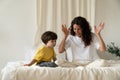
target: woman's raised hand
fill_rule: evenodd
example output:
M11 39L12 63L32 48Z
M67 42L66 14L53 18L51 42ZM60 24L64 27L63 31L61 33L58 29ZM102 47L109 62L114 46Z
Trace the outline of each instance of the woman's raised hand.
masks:
M102 21L97 28L96 26L94 27L95 31L96 34L100 34L101 31L104 27L104 23Z
M62 24L62 30L65 36L68 36L70 31L69 28L65 27L67 26Z

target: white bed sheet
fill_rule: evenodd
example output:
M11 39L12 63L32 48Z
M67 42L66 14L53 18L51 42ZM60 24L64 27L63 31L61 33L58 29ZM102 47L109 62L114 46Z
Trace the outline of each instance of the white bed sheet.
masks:
M101 60L97 60L92 62L85 62L83 61L79 62L75 62L71 63L71 62L62 61L58 62L59 66L59 67L54 68L46 67L39 67L34 65L29 67L27 66L23 66L24 62L22 61L12 62L8 62L7 64L2 70L1 75L2 73L2 79L0 80L120 80L120 60L114 61L116 60L107 60L99 59Z

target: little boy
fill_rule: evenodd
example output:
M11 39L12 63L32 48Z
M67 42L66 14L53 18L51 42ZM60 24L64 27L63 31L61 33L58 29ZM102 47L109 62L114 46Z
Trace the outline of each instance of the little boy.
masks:
M30 66L34 64L35 62L36 64L37 65L41 67L57 67L57 64L54 63L56 59L56 54L54 50L55 44L56 46L57 34L51 31L46 31L46 32L42 34L41 38L42 42L46 45L41 46L37 51L37 52L34 57L32 61L30 63L26 64L23 65L26 66Z

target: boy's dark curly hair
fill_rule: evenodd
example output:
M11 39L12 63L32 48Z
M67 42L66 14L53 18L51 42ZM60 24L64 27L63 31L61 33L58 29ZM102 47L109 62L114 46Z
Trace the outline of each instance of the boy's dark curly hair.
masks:
M81 37L84 43L85 47L90 45L92 41L92 35L91 28L87 20L84 18L80 16L76 17L72 20L70 28L71 29L70 32L71 35L75 36L75 33L73 27L74 24L78 25L82 30L82 36Z
M57 34L51 31L47 31L43 33L41 37L42 42L45 44L48 44L46 43L50 40L56 40L57 38Z

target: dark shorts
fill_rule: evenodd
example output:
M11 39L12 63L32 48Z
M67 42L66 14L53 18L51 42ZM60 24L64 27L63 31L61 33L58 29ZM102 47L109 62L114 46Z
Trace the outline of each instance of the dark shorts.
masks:
M53 62L47 62L44 61L37 63L38 66L43 67L58 67L58 65Z

